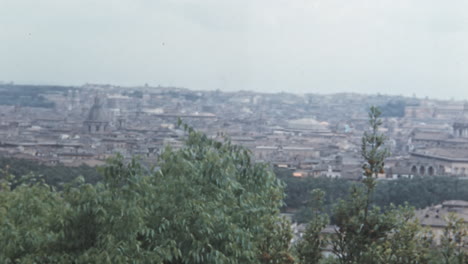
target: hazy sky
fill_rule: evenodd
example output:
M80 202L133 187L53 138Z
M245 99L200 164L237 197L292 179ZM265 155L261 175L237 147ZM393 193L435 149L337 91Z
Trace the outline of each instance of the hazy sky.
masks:
M468 99L468 0L437 1L433 0L28 0L0 0L0 80L21 83L63 84L80 85L86 83L109 83L121 85L172 85L195 89L252 90L268 92L283 91L306 93L348 92L398 94L461 99Z

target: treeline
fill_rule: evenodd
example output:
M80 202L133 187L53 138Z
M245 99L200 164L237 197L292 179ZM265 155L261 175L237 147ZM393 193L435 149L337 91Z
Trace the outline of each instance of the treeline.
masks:
M91 167L86 165L82 165L77 167L68 167L61 164L50 166L32 160L11 158L7 157L0 157L0 179L4 179L9 174L20 177L21 176L31 175L38 180L40 179L44 180L46 184L59 188L65 183L69 183L79 177L83 177L86 183L96 184L98 181L102 180L102 175L96 167Z
M407 102L403 99L399 99L401 100L391 100L384 104L380 106L380 110L382 111L382 116L385 117L404 117L405 113L405 107L407 106Z
M398 206L408 204L418 209L441 203L447 200L468 200L468 180L456 178L433 176L435 177L416 177L412 179L402 179L387 181L379 181L372 196L372 204L385 208L391 204ZM330 214L334 205L340 200L344 199L349 195L349 191L353 185L360 185L360 182L322 177L318 178L304 178L292 177L292 170L276 168L274 171L278 179L285 183L285 194L283 210L290 209L296 211L295 220L302 222L310 220L310 212L306 209L311 190L319 189L325 192L323 209ZM104 178L98 168L85 165L74 167L68 167L61 165L50 166L29 160L0 157L0 179L5 177L7 173L17 176L30 175L43 180L49 185L60 189L64 183L70 183L78 177L82 177L86 183L95 184Z
M52 93L67 93L69 89L77 89L72 87L58 86L47 86L25 85L0 84L0 105L16 105L28 107L33 107L52 108L55 106L54 102L48 100L43 94Z
M434 177L416 177L412 179L405 178L388 181L387 180L377 181L375 191L371 197L372 204L384 208L392 204L398 206L408 204L418 209L442 203L447 200L468 200L468 180L465 180L457 178L432 176ZM286 185L285 190L286 196L283 210L290 209L298 210L295 218L300 222L305 222L309 220L310 216L305 209L312 189L319 189L325 192L323 208L327 212L331 212L332 208L339 200L344 199L349 195L349 191L353 185L362 185L362 183L343 179L335 179L323 177L317 178L304 178L292 177L292 171L285 169L275 169L276 174Z

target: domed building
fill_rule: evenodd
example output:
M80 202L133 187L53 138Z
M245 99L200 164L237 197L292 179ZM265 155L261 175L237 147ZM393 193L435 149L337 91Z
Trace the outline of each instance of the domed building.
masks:
M108 132L109 128L109 122L106 114L100 101L98 97L95 97L94 103L91 109L87 118L83 123L84 127L85 133L92 134L102 134Z
M287 128L291 130L313 132L320 133L331 132L328 128L329 124L326 122L320 122L312 118L303 118L301 119L297 119L288 121Z

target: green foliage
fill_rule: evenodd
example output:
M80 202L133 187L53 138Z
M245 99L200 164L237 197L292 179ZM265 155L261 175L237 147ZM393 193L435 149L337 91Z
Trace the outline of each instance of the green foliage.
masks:
M443 177L434 176L430 177L417 177L410 179L404 178L388 181L378 181L374 191L371 197L371 203L384 209L393 204L398 206L408 204L416 208L424 208L436 204L440 204L444 201L449 200L468 200L468 181L459 179L454 177ZM278 169L274 170L278 178L285 182L286 186L285 190L286 196L284 201L288 208L299 209L295 216L295 220L301 222L307 222L311 220L311 212L306 205L310 191L314 189L319 189L325 192L323 209L326 213L331 214L333 207L339 200L348 197L351 186L361 184L347 180L322 177L318 178L305 178L291 177L291 170Z
M291 253L290 244L292 237L291 223L285 218L281 218L279 221L273 218L267 223L266 227L271 231L265 233L260 243L260 249L261 255L259 259L259 263L270 264L291 264L295 263L295 259Z
M322 236L321 232L326 226L329 222L328 215L323 213L322 209L323 202L324 192L318 189L314 189L311 193L311 198L308 207L312 209L312 220L309 222L305 232L302 238L299 242L297 246L297 253L299 257L299 263L318 263L322 258L322 250L326 247L327 243L327 238Z
M11 175L7 175L1 182L0 201L0 263L32 263L46 259L46 255L55 247L60 235L56 228L63 221L62 214L64 208L59 194L42 182L38 182L28 177L22 177L21 182L24 182L12 191L10 187L15 178Z
M391 203L398 205L403 205L407 203L417 208L424 208L436 204L440 204L444 201L451 200L468 200L468 181L459 179L455 177L435 177L416 177L412 179L407 179L405 178L396 180L379 182L372 198L373 203L380 206L385 206Z
M286 208L299 209L299 212L295 214L295 220L302 223L310 220L312 216L312 212L307 205L310 198L310 191L316 189L324 191L322 210L327 213L330 214L335 203L342 199L346 198L352 183L348 180L336 178L325 178L327 177L314 178L310 177L306 178L292 177L290 170L280 169L275 169L275 172L278 178L286 184L285 190L286 196L284 200Z
M414 217L414 212L413 208L406 206L394 207L392 206L390 211L392 215L392 219L394 228L387 233L386 239L377 249L375 253L378 257L378 263L400 264L401 263L428 263L432 258L432 253L433 237L432 232L428 229L422 228L419 223Z
M293 263L294 259L289 252L289 243L291 236L289 223L278 216L283 198L283 185L265 165L253 163L248 150L228 142L222 143L211 140L186 126L187 137L185 147L176 151L169 148L161 155L158 170L148 170L134 160L127 164L121 156L111 159L102 171L103 180L94 185L85 182L83 176L63 186L63 190L58 190L35 178L18 181L8 174L4 177L0 194L0 263ZM15 183L17 188L10 188Z
M439 252L441 263L452 264L462 264L468 262L468 226L464 219L460 218L453 214L450 214L446 220L447 221L447 225L444 230L440 243L440 250Z
M425 239L420 226L413 220L413 209L407 206L401 207L390 206L383 211L377 206L371 204L371 198L376 186L375 176L383 172L384 160L388 154L384 146L385 138L377 131L381 123L379 117L381 112L372 106L369 113L371 131L363 135L361 153L364 159L363 170L364 178L361 184L352 186L348 197L338 202L332 212L332 217L336 226L335 233L328 239L336 259L324 259L326 263L338 263L342 264L361 263L427 263L429 254L423 249L430 244L430 240ZM320 243L320 233L325 222L315 216L310 223L303 242L298 245L299 258L305 263L317 263L320 259L317 248Z
M371 206L366 213L366 190L362 188L354 188L349 199L339 203L334 213L338 230L335 239L332 240L333 251L340 263L427 263L430 253L427 248L431 245L430 235L425 237L422 227L413 219L413 208L409 207L394 207L392 206L383 212L379 207Z
M375 189L375 178L381 173L385 173L383 172L385 158L389 156L389 153L384 144L386 139L385 136L379 133L379 128L382 124L382 120L379 118L381 114L380 110L375 107L371 107L369 113L369 119L370 131L365 131L362 139L361 150L361 154L364 160L364 163L362 167L363 173L365 177L363 181L369 193Z
M363 169L364 175L363 186L352 186L349 198L339 202L333 213L334 219L338 227L336 234L331 241L333 252L338 258L339 263L420 263L427 257L421 254L423 243L416 243L420 231L417 224L412 224L408 221L413 218L413 209L406 206L397 208L393 206L382 212L380 208L370 204L371 196L375 189L376 183L375 178L379 173L383 173L384 161L389 154L384 145L386 138L377 131L382 123L379 117L381 112L376 108L371 106L369 116L370 132L365 132L363 136L361 153L364 160Z

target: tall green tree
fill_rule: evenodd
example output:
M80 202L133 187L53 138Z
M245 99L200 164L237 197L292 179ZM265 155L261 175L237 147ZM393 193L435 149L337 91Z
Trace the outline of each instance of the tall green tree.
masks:
M380 116L380 111L375 107L371 107L369 113L369 121L370 131L366 131L362 137L361 154L364 160L363 167L363 182L364 186L353 186L348 199L339 202L335 209L333 217L338 227L336 237L336 239L332 240L333 251L341 263L364 263L364 261L376 262L375 256L372 253L376 242L384 240L388 232L394 228L393 222L389 212L385 215L381 213L380 208L374 207L370 204L371 196L375 188L376 183L375 179L379 173L383 173L384 161L388 154L388 152L384 145L386 137L379 132L379 128L382 123Z
M379 128L382 124L382 120L380 118L381 113L379 109L373 106L369 109L369 121L370 131L365 131L362 138L361 149L361 154L364 161L362 168L364 176L363 182L365 186L366 196L365 194L364 220L365 224L367 221L368 212L370 205L371 196L376 184L375 178L377 178L380 173L384 173L384 166L385 158L389 157L389 152L385 145L386 137L379 132Z
M385 137L379 132L379 128L382 123L380 119L380 112L376 107L371 107L369 113L369 120L370 130L363 134L361 153L364 161L363 166L363 177L362 184L352 186L347 198L339 201L332 212L331 218L336 226L336 231L329 239L332 251L336 258L323 260L327 263L354 264L367 263L416 263L428 263L428 252L423 249L431 242L425 244L426 240L422 234L420 226L413 217L413 209L406 206L395 207L391 206L385 210L371 204L371 198L377 184L376 177L383 172L385 158L389 155L385 145ZM312 241L307 243L314 246L307 251L300 247L299 254L299 259L304 260L320 242L320 228L317 228L317 216L311 221L306 238ZM319 257L315 257L310 263L317 263Z

